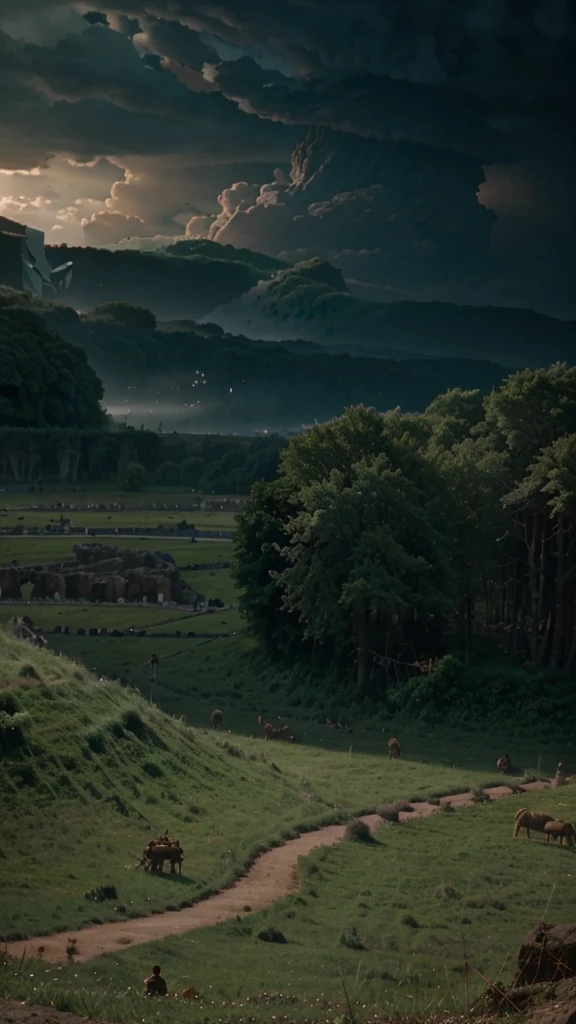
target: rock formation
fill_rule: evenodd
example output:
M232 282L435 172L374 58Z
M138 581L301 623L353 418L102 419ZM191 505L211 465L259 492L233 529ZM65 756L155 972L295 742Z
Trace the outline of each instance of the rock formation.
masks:
M123 549L95 543L74 546L74 559L40 566L16 566L0 567L0 596L3 601L22 600L22 585L33 583L32 600L64 600L115 603L119 601L140 602L146 599L147 603L172 602L196 606L204 601L203 597L189 587L174 564L160 555L144 550Z

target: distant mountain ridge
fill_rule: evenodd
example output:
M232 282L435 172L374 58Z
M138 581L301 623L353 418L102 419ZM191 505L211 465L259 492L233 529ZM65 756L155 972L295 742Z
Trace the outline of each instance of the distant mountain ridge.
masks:
M68 342L82 349L89 363L104 383L106 406L120 416L123 409L139 422L155 428L161 420L166 429L226 432L276 431L298 429L304 424L336 417L346 406L364 404L385 411L400 405L405 411L422 411L434 397L450 388L479 389L486 394L503 379L504 370L494 362L459 359L393 360L332 354L314 343L298 340L275 343L227 333L215 324L196 325L193 321L158 323L148 311L123 303L100 306L83 315L68 307L7 289L0 289L0 302L31 323L41 321Z
M116 247L101 248L61 246L47 247L47 257L53 265L72 260L72 279L65 302L80 312L109 301L124 301L150 309L160 321L210 321L222 327L226 333L271 341L310 342L336 354L395 359L436 358L488 360L509 368L546 366L555 361L574 363L576 356L576 321L562 321L524 308L459 305L451 303L406 301L382 303L357 297L351 293L342 271L323 259L314 258L291 265L269 255L205 239L180 238L155 251ZM303 162L303 179L292 187L313 191L315 178L309 156Z
M489 306L461 306L450 303L409 301L381 303L357 298L350 293L341 271L318 259L311 259L277 272L271 280L228 306L213 312L213 318L228 330L233 323L236 330L278 340L297 337L314 342L333 351L369 354L375 357L489 359L511 368L547 366L556 360L573 364L576 360L576 321L562 321L527 309Z

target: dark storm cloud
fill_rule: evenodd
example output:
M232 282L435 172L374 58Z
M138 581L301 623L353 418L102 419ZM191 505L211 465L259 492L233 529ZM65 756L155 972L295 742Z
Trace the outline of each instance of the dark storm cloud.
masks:
M210 229L211 238L224 243L261 248L275 256L282 250L300 251L302 259L317 255L325 259L328 252L336 263L357 276L360 268L376 284L386 281L389 286L414 289L446 280L467 280L479 283L490 255L490 235L495 216L476 202L475 195L481 173L473 159L413 144L363 139L315 128L295 153L290 181L279 179L256 192L239 183L220 197L222 212ZM343 180L353 187L342 191ZM345 263L339 256L347 250Z
M148 18L143 20L142 27L143 39L138 41L152 52L162 57L188 66L193 69L201 69L204 63L218 63L218 56L214 48L204 43L199 34L179 22Z
M285 159L297 135L277 124L247 115L218 93L193 93L168 71L151 69L138 55L128 38L97 24L78 34L70 35L49 47L17 41L0 31L0 88L2 92L0 166L24 167L44 162L53 152L67 152L84 161L103 155L151 154L158 153L192 154L198 163L235 159L245 152L250 158Z
M205 77L214 82L225 96L237 102L242 109L261 116L281 120L289 124L307 125L312 123L368 137L405 140L472 155L485 162L506 154L508 144L502 132L495 129L480 115L473 112L464 117L461 102L454 96L444 94L442 87L364 75L328 82L319 79L309 80L303 86L298 80L262 70L253 59L245 57L235 61L222 63L205 71Z
M211 76L221 92L253 115L297 125L318 124L367 136L410 140L476 156L483 161L504 157L516 147L516 136L529 133L535 120L547 118L550 130L560 130L560 122L567 114L576 79L571 55L575 34L574 5L566 0L426 0L355 0L285 0L281 3L259 0L104 0L98 7L114 20L122 16L139 22L144 47L162 58L196 69L203 63L213 65ZM146 81L136 55L125 37L115 32L119 39L107 40L100 65L93 41L75 36L36 56L35 62L52 87L68 99L95 95L128 107L187 116L192 102L183 80ZM21 0L20 15L74 7L71 0ZM262 60L247 57L219 62L215 48L219 39L251 53L260 47ZM274 56L293 67L292 76L263 70ZM0 0L0 19L14 11L11 0ZM70 81L82 70L94 85ZM214 114L225 119L225 107L213 107Z

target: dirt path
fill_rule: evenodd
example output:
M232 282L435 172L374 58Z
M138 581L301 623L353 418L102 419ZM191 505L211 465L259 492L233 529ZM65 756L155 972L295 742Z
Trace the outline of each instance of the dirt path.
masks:
M85 962L105 953L116 951L123 946L141 944L208 926L266 908L279 898L296 892L298 888L297 867L298 858L321 846L332 846L344 837L346 825L334 825L305 834L261 855L249 871L232 886L190 908L178 911L171 911L147 917L92 926L79 931L60 933L7 944L6 953L17 958L38 956L41 947L43 959L50 962L65 962L68 935L77 937L77 962ZM412 803L413 811L400 813L400 821L429 816L439 810L439 805L424 802ZM450 802L456 809L474 806L473 791L441 798L440 806ZM514 794L510 787L502 785L483 790L494 800ZM374 831L383 822L377 814L365 816L362 820ZM534 782L521 787L525 792L547 788L548 783Z

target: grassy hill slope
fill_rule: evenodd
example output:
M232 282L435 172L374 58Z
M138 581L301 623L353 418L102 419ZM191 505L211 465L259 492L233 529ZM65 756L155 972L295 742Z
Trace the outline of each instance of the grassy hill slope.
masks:
M313 794L308 800L300 788L261 756L245 757L224 736L202 736L147 703L139 694L93 677L85 668L0 633L0 785L3 807L0 847L0 940L80 927L86 923L118 919L187 906L236 877L257 852L291 834L334 817L334 810ZM186 853L182 877L150 877L135 868L136 860L148 838L166 829L180 839ZM115 885L119 898L98 903L87 900L84 893L104 885Z

